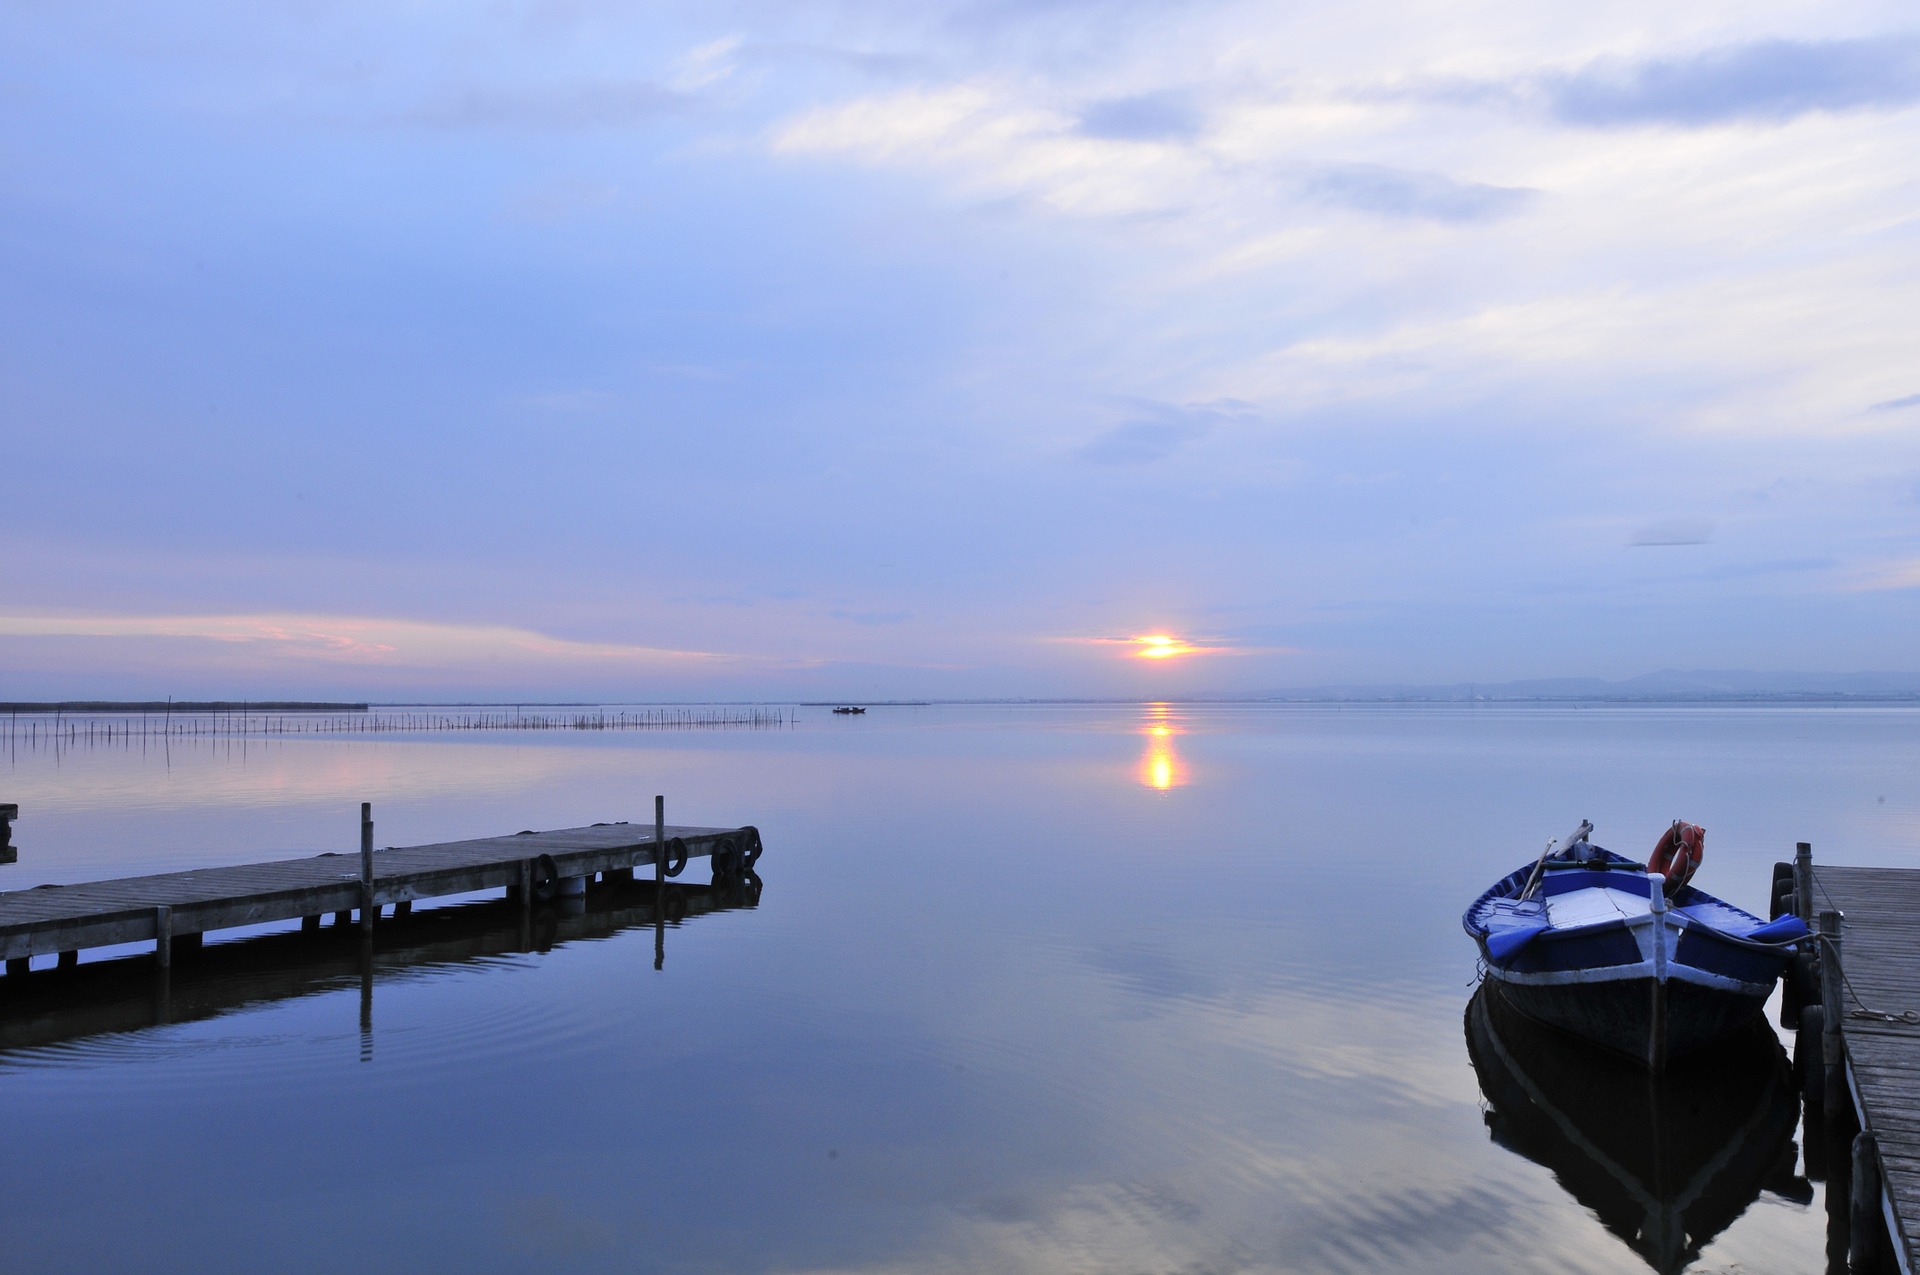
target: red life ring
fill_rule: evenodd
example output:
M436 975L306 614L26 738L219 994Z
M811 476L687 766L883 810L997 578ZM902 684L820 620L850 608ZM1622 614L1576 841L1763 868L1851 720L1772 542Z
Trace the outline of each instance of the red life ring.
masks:
M1667 894L1675 893L1691 879L1704 858L1704 830L1701 826L1676 820L1662 836L1648 862L1648 870L1661 873L1665 877Z

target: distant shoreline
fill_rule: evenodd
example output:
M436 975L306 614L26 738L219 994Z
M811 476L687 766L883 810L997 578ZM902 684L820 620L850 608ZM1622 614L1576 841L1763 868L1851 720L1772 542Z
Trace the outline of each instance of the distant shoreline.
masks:
M266 711L365 712L370 708L368 703L305 701L87 701L30 702L0 702L0 713L80 713L253 712Z
M449 709L497 708L675 707L753 705L825 708L854 703L870 709L960 706L1141 706L1157 704L1197 706L1586 706L1920 706L1920 692L1849 693L1843 692L1761 692L1527 695L1507 694L1364 693L1352 692L1233 695L1170 695L1155 697L1015 697L889 700L846 698L831 700L586 700L564 701L498 700L355 702L274 700L220 701L131 701L89 700L0 702L0 714L156 714L301 712L366 714L394 708Z

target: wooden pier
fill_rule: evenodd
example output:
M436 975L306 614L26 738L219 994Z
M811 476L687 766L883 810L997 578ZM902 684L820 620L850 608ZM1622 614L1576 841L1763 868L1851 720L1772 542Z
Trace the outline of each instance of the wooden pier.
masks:
M389 979L476 963L505 954L534 953L646 929L654 930L656 969L663 965L666 930L708 915L757 907L762 889L758 875L750 870L711 884L615 879L593 886L587 895L525 910L511 900L490 899L423 910L382 920L377 943L363 942L357 930L279 931L216 944L180 963L166 980L156 980L148 957L90 962L69 971L42 971L0 995L0 1061L9 1053L166 1024L203 1020L268 1003L326 994L361 979L363 1028L371 1030L374 975Z
M1804 844L1795 875L1796 908L1819 928L1819 989L1805 988L1802 1031L1820 1030L1824 1049L1803 1038L1799 1049L1809 1060L1819 1055L1825 1098L1809 1091L1810 1102L1822 1101L1828 1126L1845 1136L1857 1124L1858 1134L1830 1150L1835 1161L1850 1160L1851 1240L1853 1269L1895 1269L1913 1275L1920 1250L1920 870L1812 865ZM1836 1125L1836 1116L1853 1119Z
M312 931L331 913L339 923L357 913L360 927L369 933L386 908L408 914L414 901L502 888L526 908L542 898L581 896L594 878L631 879L636 866L651 865L656 882L678 874L692 857L709 857L717 881L750 871L762 848L755 828L667 827L657 800L654 826L617 823L418 846L373 849L370 808L363 805L360 854L335 854L0 893L0 952L9 978L28 973L32 957L53 954L62 968L76 965L82 949L151 942L160 968L169 968L177 946L196 946L211 931L297 919Z

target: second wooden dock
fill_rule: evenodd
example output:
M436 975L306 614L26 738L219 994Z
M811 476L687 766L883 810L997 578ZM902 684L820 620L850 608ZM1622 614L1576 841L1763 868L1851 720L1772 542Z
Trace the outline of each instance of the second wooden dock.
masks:
M405 912L418 900L500 889L528 904L539 898L580 894L595 875L631 876L636 866L651 866L657 879L678 875L692 857L709 858L717 881L750 870L762 849L754 827L716 828L618 823L408 847L373 848L369 808L363 805L361 853L334 854L0 893L0 952L9 976L26 973L33 957L56 953L60 965L76 964L80 950L151 941L161 966L169 965L176 943L196 944L206 932L297 919L316 929L324 916L358 912L361 926L370 928L387 906Z

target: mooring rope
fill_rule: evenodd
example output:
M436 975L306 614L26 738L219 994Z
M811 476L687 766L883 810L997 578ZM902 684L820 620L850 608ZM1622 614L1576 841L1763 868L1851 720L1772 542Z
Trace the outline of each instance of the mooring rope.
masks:
M1839 959L1836 952L1836 968L1846 989L1852 996L1856 1007L1845 1012L1844 1017L1862 1020L1920 1026L1920 1011L1909 1009L1897 1012L1874 1009L1867 1006L1848 976L1843 959ZM1830 936L1816 933L1812 938L1831 951L1833 946ZM1830 894L1827 901L1832 902Z

